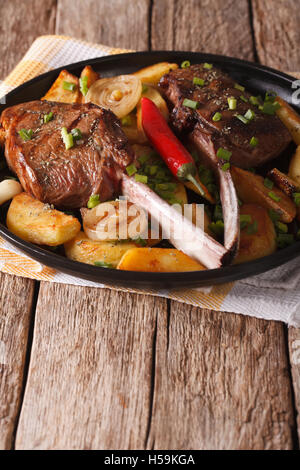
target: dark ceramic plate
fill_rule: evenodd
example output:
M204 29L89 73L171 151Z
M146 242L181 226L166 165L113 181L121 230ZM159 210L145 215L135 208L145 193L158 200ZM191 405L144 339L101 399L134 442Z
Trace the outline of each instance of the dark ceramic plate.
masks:
M160 51L116 55L95 59L80 62L48 72L27 82L11 92L6 97L6 104L1 106L1 110L8 106L27 101L38 99L44 95L63 68L67 68L71 72L78 75L86 64L91 64L96 71L100 72L102 77L130 73L144 67L155 63L164 61L180 63L185 60L195 63L207 62L215 64L229 74L238 82L246 86L249 91L256 94L263 94L268 90L275 90L278 94L289 102L291 101L293 78L275 70L252 63L229 57L200 53ZM264 272L295 258L300 255L300 241L269 256L240 265L211 270L195 272L169 273L149 273L118 270L103 268L72 261L61 255L56 254L40 247L24 241L10 232L4 224L0 224L0 232L2 236L31 257L53 268L81 278L113 285L121 285L136 288L149 287L159 289L210 285L229 282Z

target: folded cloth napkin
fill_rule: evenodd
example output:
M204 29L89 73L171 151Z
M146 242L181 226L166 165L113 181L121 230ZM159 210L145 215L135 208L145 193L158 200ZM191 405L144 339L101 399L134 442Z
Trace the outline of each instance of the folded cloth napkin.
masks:
M108 287L113 289L136 293L154 295L168 298L199 307L222 311L248 315L265 319L282 321L292 326L300 327L300 268L297 259L264 274L233 283L208 288L173 290L160 290L160 291L119 288L83 280L51 269L30 258L0 237L0 271L37 280L103 288ZM120 53L129 51L111 48L101 45L91 44L83 41L63 36L43 36L36 39L22 60L4 81L0 85L0 96L4 96L10 90L35 76L55 68L83 60Z

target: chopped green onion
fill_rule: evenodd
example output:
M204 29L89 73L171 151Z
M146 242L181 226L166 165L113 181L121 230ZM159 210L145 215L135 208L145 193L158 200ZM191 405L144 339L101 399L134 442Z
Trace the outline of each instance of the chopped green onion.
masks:
M88 91L88 76L83 76L83 77L79 79L80 91L85 97Z
M273 209L269 209L269 211L268 212L271 219L274 223L279 220L279 219L281 215L279 212Z
M294 243L294 238L293 234L286 234L281 233L277 235L277 247L280 248L284 248Z
M21 129L18 133L22 139L22 140L27 141L31 140L33 134L33 130L31 129L27 130L25 129Z
M235 114L235 117L245 124L248 124L248 119L244 116L240 114Z
M249 109L248 109L246 113L244 115L245 118L249 121L254 119L255 118L255 114L253 110Z
M227 171L230 167L230 163L228 162L224 164L223 164L221 168L223 171Z
M175 191L177 184L175 183L159 183L155 185L155 189L159 191L160 190Z
M61 130L61 134L66 150L67 150L73 147L74 143L73 138L73 136L70 132L69 134L66 127L63 127Z
M185 68L190 67L191 63L190 65L190 61L186 60L187 61L183 61L181 64L181 68Z
M208 227L214 234L218 236L222 236L224 232L224 223L222 220L218 220L215 222L213 222L208 225Z
M252 223L252 224L248 226L247 230L247 234L250 235L252 235L256 233L258 229L258 224L256 220Z
M144 84L142 84L142 93L146 93L148 90L148 86L147 86Z
M99 194L95 194L91 195L88 201L87 206L90 210L91 209L95 207L100 204L100 198Z
M137 169L135 165L133 164L132 164L128 166L127 165L126 170L128 175L131 176L137 172Z
M264 186L269 189L272 189L274 185L274 184L269 178L265 178L264 181Z
M44 115L43 118L43 122L46 123L50 122L53 118L53 112L50 111L49 113Z
M158 170L158 166L156 165L151 165L149 170L150 176L154 176L157 172Z
M224 160L229 161L231 157L232 153L232 152L228 150L223 148L219 148L217 152L217 157Z
M133 239L134 243L135 243L142 247L145 247L147 244L146 240L145 240L140 237Z
M216 122L221 120L222 116L223 115L219 112L216 112L212 118L213 121Z
M96 266L106 268L113 268L113 265L110 263L109 263L102 261L95 261L94 264Z
M232 97L230 97L226 100L228 101L228 105L230 110L235 110L236 108L237 102L236 98Z
M293 199L297 207L299 207L300 205L300 193L298 192L299 193L295 192L297 193L293 193Z
M193 80L193 84L195 85L204 86L205 82L204 79L196 77L194 77Z
M277 102L271 103L273 102L264 102L264 104L260 106L259 107L259 108L264 114L273 115L275 114L276 110L280 108L280 104Z
M81 140L82 138L82 134L79 128L75 128L71 130L71 135L72 133L73 138L76 142L76 140Z
M138 182L142 183L147 184L148 180L148 177L146 175L142 175L137 173L135 175L135 180Z
M274 102L277 95L277 93L276 92L271 90L272 91L267 91L265 94L265 100L263 101L268 102L274 103L272 102Z
M245 87L240 85L236 83L234 86L234 88L240 91L245 91Z
M208 63L204 63L203 66L203 68L210 70L213 66L212 64Z
M253 136L250 141L250 146L255 147L258 145L258 140L257 138Z
M76 84L74 83L69 82L65 81L63 81L63 89L65 90L72 91L72 92L76 90Z
M197 109L199 105L200 104L196 101L195 101L188 99L184 99L183 101L183 105L192 109Z
M132 124L132 120L130 115L128 115L124 117L121 120L121 122L122 126L126 127L131 125Z
M276 221L275 224L276 227L280 233L288 233L288 228L287 224L283 223L279 221Z
M243 214L241 214L240 217L240 228L243 229L249 224L250 224L252 220L251 215Z
M259 97L251 96L250 96L249 100L251 104L256 105L256 106L260 105L260 102Z
M139 163L142 165L148 161L150 157L149 154L143 154L145 155L141 155L138 159Z
M278 202L282 199L280 197L275 194L275 193L271 191L271 192L268 193L268 195L270 198L276 202Z
M240 98L242 101L247 103L248 101L248 99L243 95L241 95Z

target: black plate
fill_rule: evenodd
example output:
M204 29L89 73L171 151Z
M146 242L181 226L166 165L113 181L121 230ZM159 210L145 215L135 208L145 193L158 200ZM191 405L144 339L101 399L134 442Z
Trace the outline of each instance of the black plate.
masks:
M256 94L262 94L268 90L273 90L289 102L291 102L292 87L293 78L270 68L233 58L209 54L184 52L157 51L116 55L95 59L80 62L48 72L27 82L6 95L6 104L1 106L1 110L14 104L37 99L44 95L63 68L67 68L71 72L79 76L83 67L87 64L91 64L96 71L100 72L102 77L130 73L138 69L158 62L167 61L180 63L184 60L188 60L192 63L210 62L216 65L228 73L238 82L246 86L248 90ZM4 224L0 224L0 232L2 236L31 257L51 267L61 271L81 278L112 285L121 285L136 288L150 287L158 289L202 286L229 282L264 272L299 256L300 252L300 242L266 257L240 265L205 271L177 273L151 273L124 271L102 268L73 261L42 248L22 240L10 232Z

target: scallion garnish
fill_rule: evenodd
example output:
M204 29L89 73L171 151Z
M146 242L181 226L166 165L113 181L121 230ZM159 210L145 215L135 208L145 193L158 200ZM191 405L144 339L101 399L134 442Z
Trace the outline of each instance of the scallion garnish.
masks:
M299 192L295 192L294 194L293 192L293 199L297 207L299 207L300 205L300 194Z
M88 78L87 76L83 76L83 77L79 79L80 90L83 95L85 96L87 94L88 90Z
M245 118L249 121L254 119L255 118L255 114L253 110L252 109L248 109L246 113L244 115Z
M44 115L43 118L43 122L46 123L50 122L53 118L53 112L50 111L49 113Z
M228 162L224 164L223 164L221 168L223 172L224 170L224 172L227 171L230 167L230 163Z
M137 173L135 173L135 180L138 182L142 183L147 184L148 180L148 177L146 175L142 175Z
M269 178L265 178L264 181L264 186L269 189L273 189L274 184Z
M25 129L21 129L18 133L22 139L23 141L27 141L31 140L33 134L33 130L31 129L27 130Z
M249 100L251 104L258 106L260 103L260 102L259 98L254 96L250 96Z
M95 261L94 264L96 266L106 268L113 268L113 265L110 263L108 263L104 261Z
M130 115L128 115L124 117L121 120L121 122L122 126L127 127L131 125L132 124L132 120Z
M258 140L257 138L253 136L250 140L250 146L255 147L258 145Z
M71 135L72 133L73 138L76 142L76 140L81 140L82 138L82 134L79 128L75 128L71 130Z
M269 211L268 212L270 217L273 222L274 223L280 219L281 214L277 211L273 209L269 209Z
M240 98L241 100L247 103L248 101L248 99L243 95L241 95Z
M61 130L61 134L66 150L67 150L73 147L74 143L73 138L73 136L70 132L69 134L66 127L63 127Z
M193 84L195 85L204 86L205 82L204 79L196 77L194 77L193 80Z
M234 88L240 91L245 91L245 87L240 85L241 84L237 84L237 82L234 86Z
M256 233L258 229L258 224L256 220L252 223L252 224L248 226L247 230L247 234L250 235L252 235Z
M212 64L208 63L204 63L203 66L203 68L210 70L213 66Z
M232 97L230 97L226 100L228 101L228 105L230 110L235 110L236 108L237 102L236 98Z
M186 60L187 61L183 61L181 64L181 68L185 68L190 67L191 63L190 65L190 61Z
M271 103L273 102L264 102L264 104L259 106L259 108L264 114L273 115L275 114L276 110L280 108L280 104L277 102Z
M224 231L224 223L222 220L218 220L215 222L213 222L208 225L208 227L214 234L218 236L218 237L223 235Z
M248 124L248 119L244 116L240 114L235 114L235 117L245 124Z
M276 227L280 233L288 233L288 228L287 224L283 223L279 221L276 221L275 224Z
M95 207L100 204L100 198L99 194L95 194L91 195L88 201L87 206L90 210L91 209Z
M268 196L273 200L276 202L278 202L282 199L280 197L276 195L273 191L272 191L268 193Z
M76 84L74 83L69 82L65 81L63 81L63 89L65 90L72 91L72 92L76 90Z
M149 154L143 154L145 155L141 155L138 159L139 163L142 165L143 165L148 161L150 157Z
M135 165L133 164L132 164L128 166L127 165L126 170L128 175L131 176L137 172L137 169Z
M191 100L186 98L186 99L183 100L183 105L192 109L197 109L199 105L200 104L196 101Z
M212 118L213 121L216 122L220 121L222 117L222 114L220 112L216 112Z
M250 224L252 220L251 215L245 214L241 214L240 217L240 228L243 229L249 224Z
M231 157L232 153L232 152L228 150L221 147L221 148L218 149L217 153L217 157L224 160L229 161Z
M274 102L277 95L277 93L276 92L271 90L272 91L267 91L265 94L265 100L263 101L268 102L274 103L272 102Z

